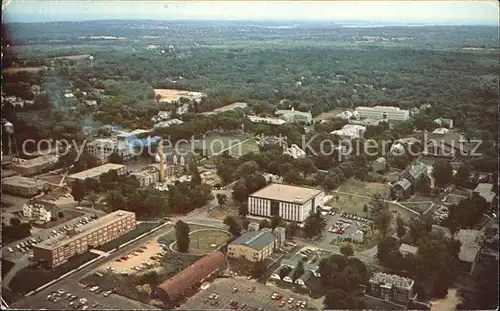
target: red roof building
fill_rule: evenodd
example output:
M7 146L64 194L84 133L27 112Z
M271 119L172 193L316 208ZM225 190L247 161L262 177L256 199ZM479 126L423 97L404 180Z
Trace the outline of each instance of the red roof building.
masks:
M161 284L157 288L157 292L160 298L165 302L171 302L183 295L183 293L208 277L226 266L226 262L224 254L218 251L216 251L200 259L171 278Z

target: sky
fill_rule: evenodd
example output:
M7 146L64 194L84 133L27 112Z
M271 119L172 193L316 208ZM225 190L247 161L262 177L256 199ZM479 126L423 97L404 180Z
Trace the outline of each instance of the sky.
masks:
M4 21L10 22L82 21L103 19L170 20L188 19L203 20L293 20L350 21L363 21L379 23L401 22L412 23L443 24L467 24L498 25L499 19L499 5L497 1L486 0L468 1L464 0L452 1L310 1L166 1L95 1L91 0L81 1L62 0L58 1L42 0L10 0L3 12Z

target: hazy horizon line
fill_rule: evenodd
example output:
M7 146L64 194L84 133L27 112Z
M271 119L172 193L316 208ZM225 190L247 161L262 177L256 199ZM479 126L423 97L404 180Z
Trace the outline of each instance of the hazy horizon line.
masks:
M1 24L7 25L10 24L38 24L61 23L74 23L97 22L109 21L152 22L239 22L243 23L247 22L260 23L270 23L274 22L285 23L297 23L301 22L312 23L317 23L334 25L363 24L367 26L453 26L483 26L500 27L499 23L489 23L482 21L448 21L444 22L434 21L416 21L394 20L387 20L383 21L379 20L358 20L354 19L350 20L306 19L308 18L300 19L241 19L237 18L233 19L227 18L223 19L213 18L199 18L195 19L191 18L148 19L107 18L103 18L101 19L75 20L45 20L13 21L5 21Z

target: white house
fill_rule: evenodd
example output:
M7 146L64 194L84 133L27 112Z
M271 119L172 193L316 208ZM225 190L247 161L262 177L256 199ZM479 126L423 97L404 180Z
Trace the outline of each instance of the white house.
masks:
M23 215L24 217L44 222L49 222L52 218L57 212L57 208L55 204L43 201L38 201L34 200L26 203L23 207Z
M284 149L286 150L282 153L285 155L285 154L289 155L293 158L295 159L304 158L306 157L306 153L300 148L295 144L292 144L291 147Z

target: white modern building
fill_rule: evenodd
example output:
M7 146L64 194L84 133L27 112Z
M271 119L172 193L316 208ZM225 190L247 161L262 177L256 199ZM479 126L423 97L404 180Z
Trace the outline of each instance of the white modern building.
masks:
M276 125L282 125L286 123L286 121L282 119L278 118L262 117L250 115L247 115L247 118L253 123L258 123Z
M346 124L342 129L336 130L329 133L332 134L339 136L343 139L349 139L349 140L362 138L363 137L366 130L366 127L361 125L351 124Z
M380 119L388 121L405 121L409 119L410 115L409 110L403 110L398 107L386 106L373 106L375 107L360 106L355 109L359 114L360 118L367 118Z
M311 123L313 118L312 119L312 115L310 111L309 112L295 111L293 107L289 110L276 110L275 115L279 116L283 119L288 122L294 122Z
M157 123L152 127L157 128L164 128L169 127L173 125L177 125L185 123L183 121L176 118L173 119L170 119L165 121L161 121Z
M250 195L248 200L249 214L254 215L268 217L278 216L285 220L298 222L302 222L312 213L316 212L316 210L321 209L324 203L324 191L319 189L282 184L272 183Z

